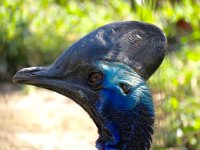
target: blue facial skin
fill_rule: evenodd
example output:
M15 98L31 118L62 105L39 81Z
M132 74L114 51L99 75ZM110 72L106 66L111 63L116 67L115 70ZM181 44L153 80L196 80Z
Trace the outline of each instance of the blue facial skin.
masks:
M104 143L96 142L96 147L101 150L105 150L132 149L149 149L151 142L151 135L153 134L154 110L151 93L146 84L145 80L140 77L136 72L126 65L121 63L113 62L102 61L93 62L94 67L102 72L104 76L103 80L99 84L101 87L99 91L99 98L96 102L95 106L98 114L103 121L104 127L108 130L112 137L112 139ZM137 148L137 145L133 145L138 143L139 138L140 136L140 141ZM124 85L126 91L122 88L123 87L119 85Z

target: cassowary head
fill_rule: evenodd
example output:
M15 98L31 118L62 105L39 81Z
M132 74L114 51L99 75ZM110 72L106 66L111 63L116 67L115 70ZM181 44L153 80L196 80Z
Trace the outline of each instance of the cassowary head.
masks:
M99 137L96 143L96 147L100 150L115 150L119 149L130 150L141 150L149 149L151 144L153 131L154 117L154 109L151 94L146 84L146 80L154 73L161 63L165 55L166 41L165 37L162 31L156 26L144 23L131 21L125 22L117 22L100 27L87 35L74 44L57 59L51 66L45 67L34 67L22 69L15 74L13 81L19 83L23 83L33 85L55 91L70 98L80 105L92 118L98 129Z

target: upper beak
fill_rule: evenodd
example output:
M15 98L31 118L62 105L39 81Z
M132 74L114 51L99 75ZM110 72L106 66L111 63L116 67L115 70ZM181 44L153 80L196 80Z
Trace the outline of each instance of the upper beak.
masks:
M13 78L13 82L16 83L20 83L31 84L35 85L37 81L37 80L39 77L44 78L46 77L47 79L48 75L48 71L47 73L48 68L46 67L29 67L31 68L26 68L22 69L17 72L16 73Z
M58 85L63 84L64 81L57 79L57 77L56 72L48 67L29 67L31 68L26 68L22 69L17 72L16 73L13 78L13 82L16 83L21 83L33 85L40 87L41 87L53 90L55 91L60 86ZM55 89L51 89L54 87L55 87Z

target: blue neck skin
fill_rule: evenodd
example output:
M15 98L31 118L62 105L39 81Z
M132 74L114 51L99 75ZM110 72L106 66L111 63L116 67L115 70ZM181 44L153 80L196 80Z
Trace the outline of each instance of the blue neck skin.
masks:
M136 72L126 65L120 63L103 61L99 61L93 63L98 69L104 73L104 79L101 84L101 88L99 91L99 98L96 102L95 106L97 112L101 119L103 123L103 127L108 131L109 135L102 135L100 132L99 138L96 143L96 147L100 150L143 150L149 149L152 141L153 128L154 120L154 110L151 93L146 84L145 80L142 79ZM123 85L126 87L126 91L124 91L121 85Z

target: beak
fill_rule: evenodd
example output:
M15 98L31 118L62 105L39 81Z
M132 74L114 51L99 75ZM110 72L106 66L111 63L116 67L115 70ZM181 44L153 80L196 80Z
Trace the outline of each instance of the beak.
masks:
M93 91L84 86L73 84L73 81L65 79L63 79L64 73L62 73L62 71L54 69L55 68L49 67L32 67L28 68L25 68L21 70L20 70L14 75L13 80L14 83L22 83L36 86L48 89L56 92L68 97L72 99L76 102L83 107L88 103L91 95L94 99L94 95L96 95Z

